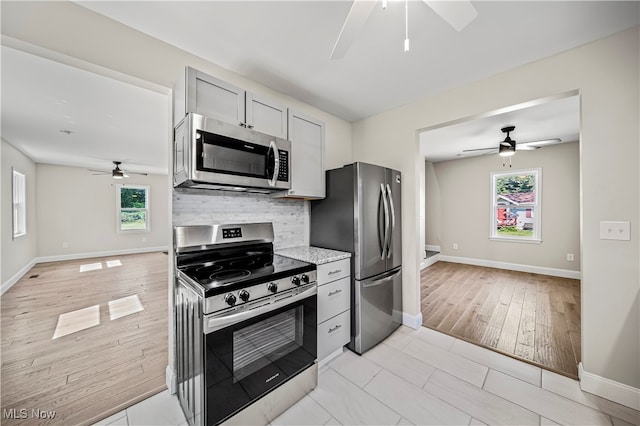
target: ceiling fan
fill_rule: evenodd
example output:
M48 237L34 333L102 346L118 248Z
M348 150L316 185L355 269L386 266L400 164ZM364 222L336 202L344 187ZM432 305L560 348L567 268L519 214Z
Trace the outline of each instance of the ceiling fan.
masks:
M126 172L119 167L122 162L118 161L113 161L114 166L115 165L114 169L110 171L89 169L89 171L94 172L93 175L111 175L113 179L119 179L128 178L129 176L127 173L146 176L148 173Z
M499 142L497 146L483 148L469 149L462 150L463 153L468 152L487 151L486 154L490 154L496 152L501 156L505 157L514 155L516 150L535 150L547 145L561 142L561 138L556 138L518 143L510 137L510 133L515 130L515 126L505 126L500 130L507 135L504 140Z
M332 51L330 55L330 59L342 59L359 32L363 27L376 5L377 1L365 0L354 0ZM426 4L437 14L459 32L476 18L477 14L476 10L469 0L444 1L421 0ZM405 40L405 51L408 51L408 34ZM387 1L383 0L382 5L383 9L386 8ZM407 15L408 6L407 2L405 10ZM406 14L404 19L407 20Z

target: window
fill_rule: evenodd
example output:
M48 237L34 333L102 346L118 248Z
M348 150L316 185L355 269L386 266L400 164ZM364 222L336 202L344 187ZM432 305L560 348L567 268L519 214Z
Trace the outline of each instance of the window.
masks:
M504 173L491 173L492 195L491 229L490 234L490 239L516 241L541 242L541 211L540 207L541 191L541 169L533 169Z
M26 180L25 175L13 169L12 172L12 203L13 211L12 215L13 225L13 238L16 238L26 234Z
M145 186L123 185L117 185L117 210L118 232L139 231L147 231L150 229L149 222L149 187Z

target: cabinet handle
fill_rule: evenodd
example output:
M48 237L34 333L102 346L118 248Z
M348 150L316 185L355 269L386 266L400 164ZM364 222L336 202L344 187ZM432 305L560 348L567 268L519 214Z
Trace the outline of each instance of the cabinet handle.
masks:
M243 127L247 127L246 123L242 122L241 123L240 121L239 126Z
M339 293L343 291L340 289L335 289L337 290L328 293L328 296L331 296Z
M338 270L328 272L328 275L332 275L338 273L339 273L343 270L338 269Z
M340 324L339 324L334 327L329 329L328 332L329 333L331 333L337 330L343 326Z
M245 126L249 129L253 129L255 127L252 125L247 125Z

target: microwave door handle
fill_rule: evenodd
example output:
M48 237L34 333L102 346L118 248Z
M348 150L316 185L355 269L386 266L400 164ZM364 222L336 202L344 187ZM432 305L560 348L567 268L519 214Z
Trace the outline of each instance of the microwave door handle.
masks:
M388 248L387 253L387 257L390 258L392 253L393 245L393 234L395 230L395 224L396 220L395 217L394 202L392 193L391 188L389 184L387 184L387 193L389 201L391 213L391 229Z
M273 150L274 156L274 164L273 175L269 181L269 185L273 188L276 184L279 173L279 164L280 166L279 153L276 143L272 140L270 143L269 147L269 151Z
M382 253L381 260L385 260L385 251L387 251L389 235L389 208L386 196L386 191L384 186L381 182L380 186L384 209L384 221L385 225L384 230L384 240Z

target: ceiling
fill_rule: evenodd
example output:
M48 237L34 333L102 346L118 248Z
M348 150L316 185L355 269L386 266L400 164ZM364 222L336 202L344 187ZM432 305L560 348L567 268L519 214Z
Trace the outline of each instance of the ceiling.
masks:
M168 118L169 98L165 95L8 47L1 46L1 62L2 95L1 102L2 137L24 153L35 162L107 170L113 169L112 161L122 161L121 169L134 172L167 174L168 164L168 148L166 143L169 132Z
M467 149L475 149L492 147L497 148L500 141L504 140L506 136L500 129L507 126L515 126L515 130L509 136L516 141L516 155L518 155L518 144L523 143L558 138L560 143L575 142L579 140L580 124L580 99L578 95L550 100L532 105L525 105L510 107L508 111L493 114L489 113L482 117L473 118L456 123L425 131L420 134L420 145L422 153L428 161L435 162L472 157L483 155L498 154L494 151L486 151L462 152Z
M412 50L404 54L404 2L390 0L386 10L376 7L342 60L328 59L352 2L348 1L296 1L137 1L77 2L85 7L328 112L350 122L543 58L640 24L640 2L580 1L527 2L473 1L479 16L458 33L421 1L409 1L409 35ZM167 173L168 96L3 46L2 51L2 137L38 162L111 170L113 160L123 161L122 168L133 172ZM500 129L505 121L517 125L514 140L546 139L540 129L556 122L554 137L578 133L576 128L565 130L572 122L562 123L560 112L522 111L520 115L472 124L439 130L440 145L434 144L431 133L428 155L455 158L464 145L453 146L453 138L466 146L484 147L503 139Z
M329 56L351 6L351 1L79 1L83 6L152 36L349 121L355 121L411 102L575 47L637 25L640 18L639 1L471 1L479 15L465 28L458 33L422 1L411 0L408 5L410 52L403 52L405 2L389 0L386 10L376 6L342 60L330 60Z

